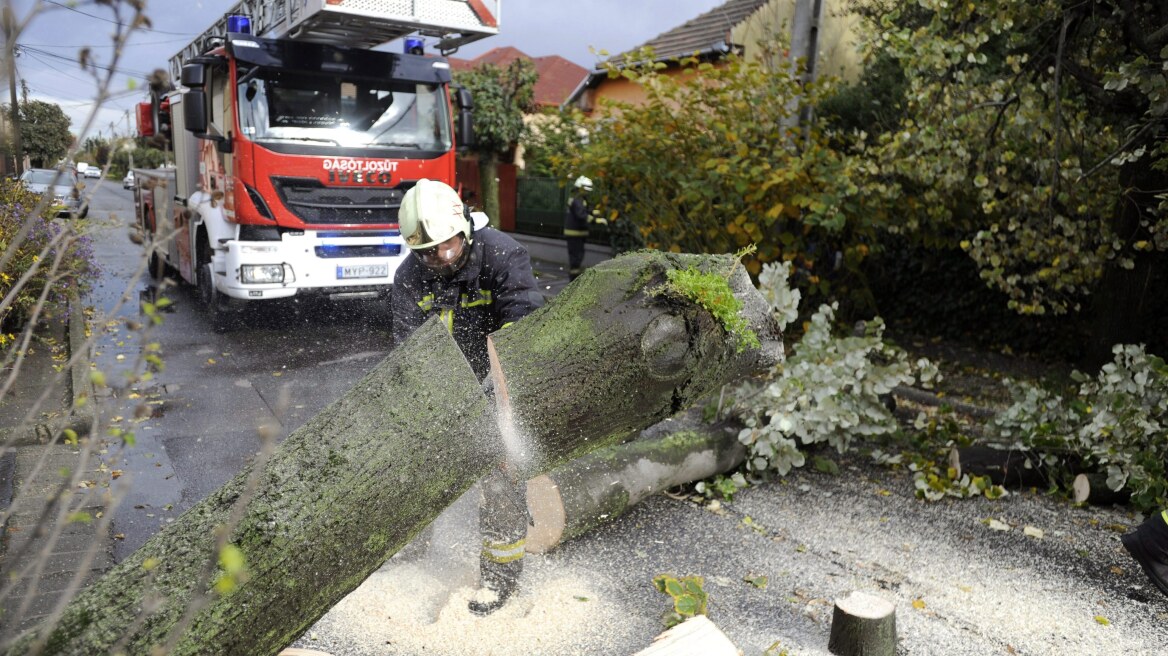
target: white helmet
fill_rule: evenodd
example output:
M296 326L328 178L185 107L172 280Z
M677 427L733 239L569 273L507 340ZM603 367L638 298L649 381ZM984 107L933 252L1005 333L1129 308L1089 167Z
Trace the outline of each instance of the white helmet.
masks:
M399 229L409 249L418 250L430 248L447 240L460 232L464 234L469 244L472 239L472 229L464 209L464 204L455 190L443 182L425 179L420 179L403 197L398 215Z
M579 176L576 180L574 184L575 188L580 189L587 191L591 191L593 184L590 178L583 176Z

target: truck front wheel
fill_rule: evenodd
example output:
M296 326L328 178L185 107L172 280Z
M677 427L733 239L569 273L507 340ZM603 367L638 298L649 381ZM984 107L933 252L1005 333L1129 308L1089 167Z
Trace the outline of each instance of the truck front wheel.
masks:
M214 287L212 264L205 261L198 270L198 286L203 301L206 306L213 331L217 333L225 333L233 326L234 314L228 306L229 302L227 298Z

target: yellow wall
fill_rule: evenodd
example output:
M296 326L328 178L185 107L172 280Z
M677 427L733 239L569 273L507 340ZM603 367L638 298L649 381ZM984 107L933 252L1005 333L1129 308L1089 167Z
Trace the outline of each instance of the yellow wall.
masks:
M859 19L855 14L847 13L847 0L824 0L825 4L819 27L817 71L819 75L832 75L853 82L858 78L861 68L860 54L857 49L857 39L854 31ZM795 0L773 0L731 31L731 41L744 47L746 58L757 58L765 55L764 48L759 44L774 43L776 34L788 34L795 7Z

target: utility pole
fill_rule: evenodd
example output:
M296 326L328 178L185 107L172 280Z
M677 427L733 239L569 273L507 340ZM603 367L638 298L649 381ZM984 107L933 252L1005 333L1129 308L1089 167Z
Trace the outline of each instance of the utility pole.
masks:
M795 8L791 27L789 60L793 69L799 60L803 60L805 66L801 80L804 86L816 80L817 72L819 30L823 12L824 0L795 0ZM806 126L811 117L811 108L806 106L801 109L798 117L788 118L788 124L799 124Z
M10 92L10 102L12 139L13 147L14 173L19 176L23 171L23 149L19 119L19 107L17 103L16 86L16 68L15 64L16 52L16 24L10 0L6 0L3 10L3 26L5 38L7 64Z

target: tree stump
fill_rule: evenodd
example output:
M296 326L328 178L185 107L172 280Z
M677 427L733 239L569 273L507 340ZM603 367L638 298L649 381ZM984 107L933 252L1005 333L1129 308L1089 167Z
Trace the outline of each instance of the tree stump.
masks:
M690 405L717 387L774 364L783 349L767 304L731 256L696 256L638 253L595 266L541 310L495 335L492 367L499 407L505 415L519 418L526 437L519 449L514 448L516 423L499 419L459 349L440 320L427 322L343 396L286 438L269 460L250 467L179 517L74 599L53 624L20 639L4 652L103 656L116 651L131 654L277 654L393 555L508 453L529 478L621 440ZM691 267L728 273L738 268L730 282L762 347L742 350L707 311L683 299L654 294L670 269ZM235 576L229 592L216 591L215 581L227 573L219 567L218 536L225 535L242 559L245 576Z
M835 604L828 646L830 652L839 656L896 656L895 608L893 604L879 597L856 590L843 599L837 600Z

